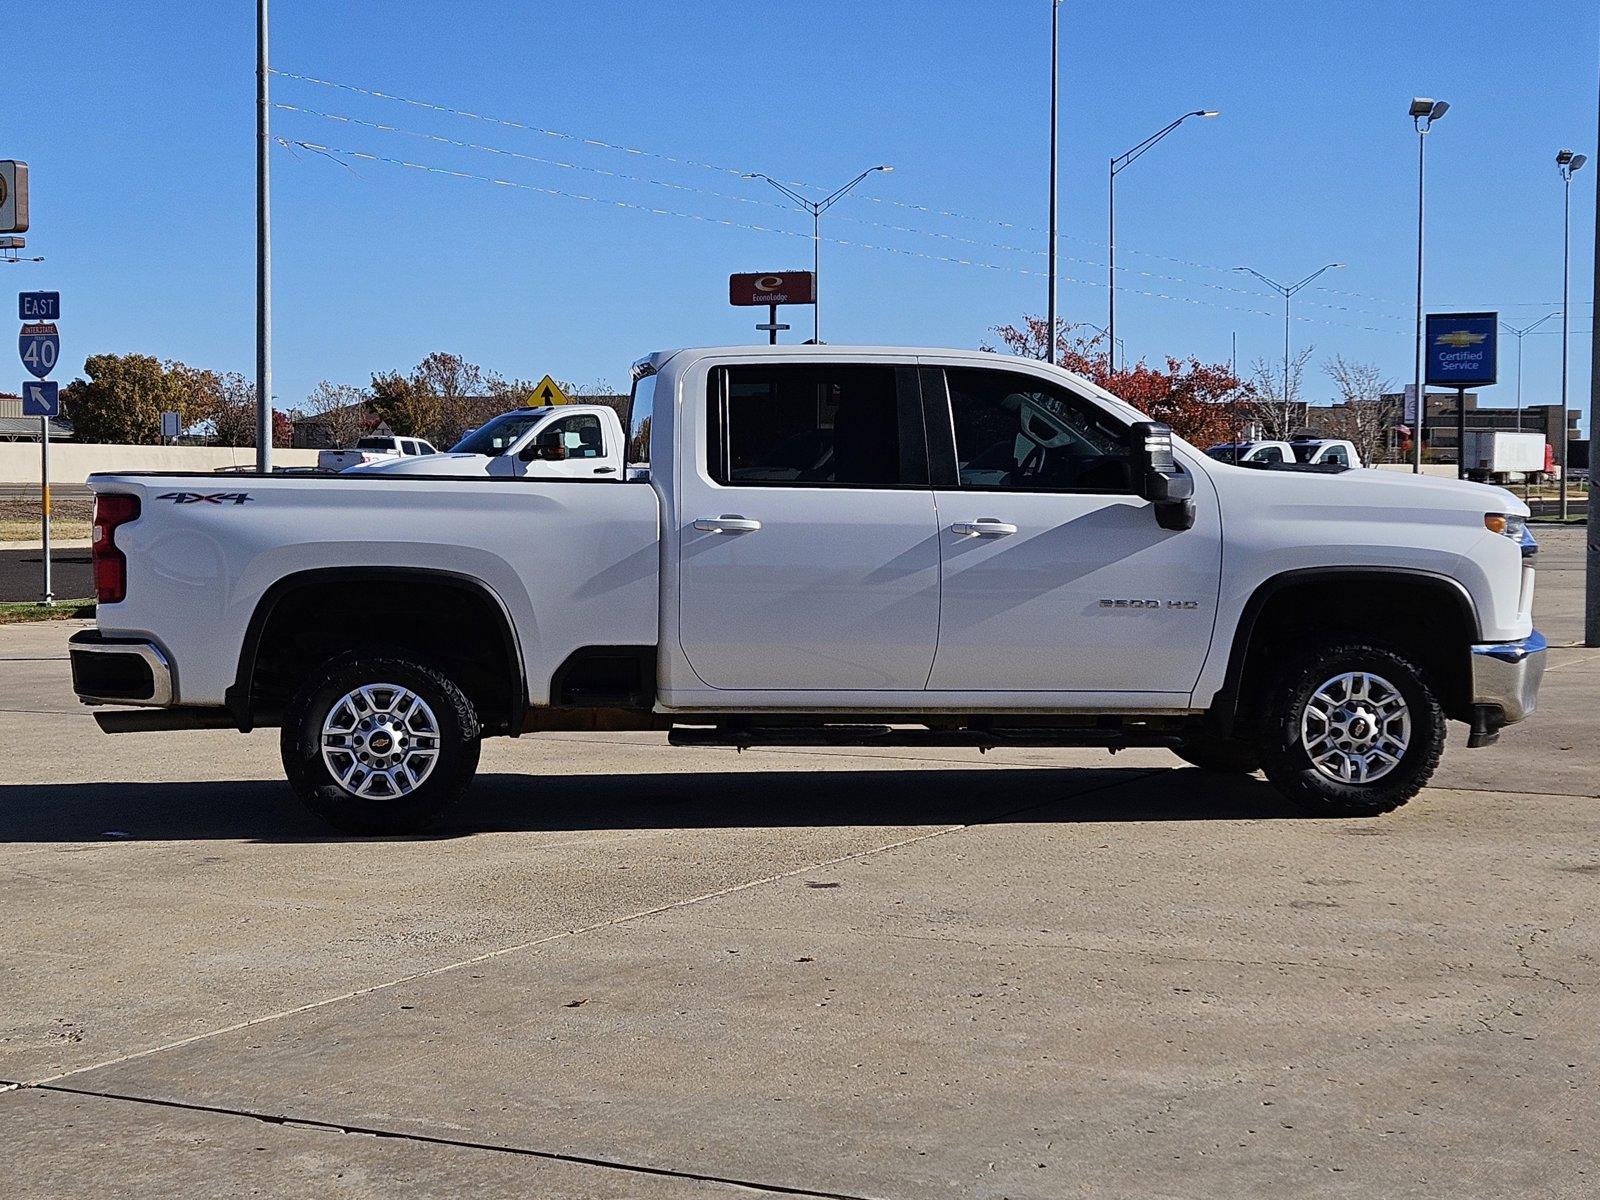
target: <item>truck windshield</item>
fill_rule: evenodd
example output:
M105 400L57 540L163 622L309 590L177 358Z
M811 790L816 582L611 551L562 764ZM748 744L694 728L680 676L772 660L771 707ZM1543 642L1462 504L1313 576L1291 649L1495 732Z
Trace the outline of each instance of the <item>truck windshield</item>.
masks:
M549 408L519 410L502 414L470 433L452 448L452 453L468 453L496 457L503 455L509 447L549 414Z

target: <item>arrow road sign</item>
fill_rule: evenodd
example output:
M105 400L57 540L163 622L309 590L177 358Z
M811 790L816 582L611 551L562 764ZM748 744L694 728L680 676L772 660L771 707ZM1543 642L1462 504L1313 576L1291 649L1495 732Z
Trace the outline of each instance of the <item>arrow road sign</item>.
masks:
M546 374L540 382L533 390L529 405L531 407L562 405L570 403L570 399L550 375Z
M40 417L55 418L59 416L59 395L58 384L53 381L29 381L22 383L22 412L25 417Z
M47 321L52 322L60 319L60 292L19 292L19 320L26 322L31 321Z
M29 373L40 379L47 377L57 363L59 355L59 336L57 328L53 323L43 322L23 325L19 337L19 349L22 363Z

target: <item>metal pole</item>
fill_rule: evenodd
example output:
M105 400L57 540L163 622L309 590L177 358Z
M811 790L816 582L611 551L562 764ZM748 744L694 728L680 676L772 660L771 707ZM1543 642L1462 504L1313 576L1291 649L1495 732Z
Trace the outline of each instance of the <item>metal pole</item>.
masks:
M1522 368L1523 336L1519 331L1517 335L1516 402L1516 430L1521 433L1522 429L1523 402L1522 397Z
M257 0L258 31L257 80L257 321L256 336L257 470L266 474L272 467L271 300L270 260L270 195L269 162L270 155L268 37L268 0Z
M1466 479L1465 446L1465 387L1457 387L1457 417L1456 421L1457 439L1458 479Z
M1116 343L1115 326L1116 312L1115 243L1115 180L1116 176L1115 159L1110 161L1108 191L1108 354L1114 356Z
M776 345L778 340L777 335L778 332L777 327L778 304L774 303L769 306L769 345Z
M1559 491L1559 519L1564 523L1568 518L1568 490L1570 426L1568 414L1568 364L1570 252L1570 194L1571 172L1564 172L1563 267L1560 412L1561 442L1560 464L1561 472ZM1591 428L1591 448L1594 440L1594 432Z
M1412 463L1414 474L1421 474L1423 436L1426 425L1426 396L1423 380L1423 328L1424 204L1425 130L1418 124L1418 198L1415 341L1414 354L1415 419L1413 431Z
M820 207L813 207L814 227L813 245L814 251L813 290L813 315L814 321L813 344L821 344L820 333Z
M1290 325L1290 310L1292 290L1285 290L1284 295L1285 310L1284 325L1284 386L1283 390L1284 412L1286 419L1290 411L1290 348L1291 344ZM1286 429L1283 434L1288 435Z
M1051 54L1049 166L1048 267L1047 334L1046 361L1053 364L1056 360L1057 296L1058 164L1058 44L1060 0L1051 0Z
M43 566L43 595L41 603L48 607L54 604L52 577L51 530L51 501L49 447L49 417L40 416L41 442L41 535Z
M1596 431L1600 429L1600 336L1591 336L1590 420L1588 424L1590 446L1586 538L1585 646L1600 647L1600 488L1596 487L1597 458L1595 453ZM1600 191L1596 193L1593 290L1594 311L1600 311ZM1597 146L1600 146L1600 117L1597 117Z

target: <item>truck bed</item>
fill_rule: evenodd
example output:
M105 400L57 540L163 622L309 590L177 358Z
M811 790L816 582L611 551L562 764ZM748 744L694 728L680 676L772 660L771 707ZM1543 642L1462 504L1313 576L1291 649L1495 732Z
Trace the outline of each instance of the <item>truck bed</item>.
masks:
M534 704L558 665L575 649L589 645L653 645L658 639L660 511L657 495L648 483L409 476L304 476L191 473L94 474L87 482L94 491L134 494L141 504L139 519L117 528L116 546L128 556L126 600L98 607L98 625L107 635L183 638L183 645L165 647L179 666L176 703L219 706L235 677L241 646L257 605L270 588L296 573L371 568L411 568L465 577L486 585L504 607L517 634Z

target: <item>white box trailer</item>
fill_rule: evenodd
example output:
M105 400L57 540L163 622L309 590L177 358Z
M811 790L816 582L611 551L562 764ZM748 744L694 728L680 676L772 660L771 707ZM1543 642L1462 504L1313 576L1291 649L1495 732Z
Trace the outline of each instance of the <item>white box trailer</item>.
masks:
M1464 444L1466 473L1474 477L1503 480L1511 476L1542 473L1546 468L1546 442L1543 433L1503 431L1466 431Z

